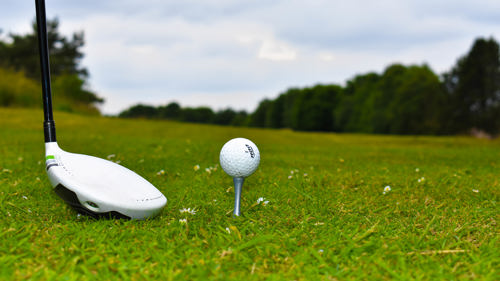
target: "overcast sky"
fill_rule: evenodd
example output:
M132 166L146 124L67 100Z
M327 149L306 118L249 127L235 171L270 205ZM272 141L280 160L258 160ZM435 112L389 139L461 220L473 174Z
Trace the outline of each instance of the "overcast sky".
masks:
M322 83L343 84L355 75L374 71L380 73L391 63L416 64L426 63L438 74L450 69L459 57L467 53L476 37L494 37L498 42L500 38L500 1L496 0L329 0L255 0L251 1L225 0L46 0L47 16L50 20L57 16L60 21L60 31L68 36L77 31L84 30L86 43L83 51L86 55L81 64L90 71L90 88L106 100L102 108L104 113L115 114L138 102L159 106L174 101L184 106L209 106L216 110L228 107L253 111L262 99L276 97L291 87L304 87ZM4 38L7 32L22 33L28 32L35 17L34 1L4 0L0 3L0 27Z

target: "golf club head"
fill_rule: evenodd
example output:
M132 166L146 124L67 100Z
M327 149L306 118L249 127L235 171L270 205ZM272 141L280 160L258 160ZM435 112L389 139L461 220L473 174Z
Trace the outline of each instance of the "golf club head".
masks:
M135 219L143 219L157 215L166 204L167 199L156 187L134 172L122 166L110 161L91 156L66 152L59 148L57 142L46 142L46 168L49 179L57 194L67 203L79 212L95 217L105 217Z

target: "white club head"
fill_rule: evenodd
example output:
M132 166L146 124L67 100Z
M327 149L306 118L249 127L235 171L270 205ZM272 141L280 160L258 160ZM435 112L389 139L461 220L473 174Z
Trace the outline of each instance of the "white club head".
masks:
M57 142L46 142L46 166L49 179L56 192L67 203L79 212L96 217L107 217L137 219L143 219L154 216L166 205L167 199L161 192L150 183L134 172L113 162L92 156L65 152L58 147Z
M46 152L46 167L49 179L57 194L64 199L67 203L78 211L96 217L115 217L135 219L143 219L158 214L167 201L163 194L147 181L132 171L110 161L90 156L65 152L59 148L56 141L55 126L52 109L52 99L50 74L49 51L45 6L45 0L35 0L36 10L37 32L41 71L41 80L44 115L44 133Z

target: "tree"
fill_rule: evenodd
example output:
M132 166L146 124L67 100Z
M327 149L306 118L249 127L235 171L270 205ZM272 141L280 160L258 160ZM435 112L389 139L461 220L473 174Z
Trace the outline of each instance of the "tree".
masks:
M160 118L167 119L171 119L176 120L180 119L182 110L179 104L175 102L172 102L165 106L160 106L158 109L158 114Z
M126 118L154 118L158 116L158 112L156 107L148 105L139 104L134 106L133 106L119 114L119 117Z
M360 132L369 133L373 132L372 117L374 109L373 105L374 99L378 93L377 84L382 77L376 73L367 73L369 74L359 75L348 81L346 86L340 99L339 104L334 112L336 128L342 132Z
M249 124L249 116L247 112L243 110L238 112L237 112L231 123L232 126L248 126Z
M70 40L58 32L59 22L57 18L47 21L48 42L50 54L50 65L53 84L53 93L55 97L64 97L66 103L63 107L69 111L99 112L95 105L105 101L90 90L87 83L88 73L87 69L80 66L81 60L84 55L80 50L84 45L84 32L78 32L73 33ZM13 34L9 34L5 40L0 39L0 67L18 73L22 73L27 77L36 81L40 81L40 68L38 50L37 27L36 22L33 22L32 28L32 32L24 35Z
M292 128L292 113L297 98L303 91L302 89L294 88L289 88L286 92L279 95L279 97L268 104L263 104L262 106L266 107L265 115L261 116L264 120L264 126L271 128ZM262 108L262 112L264 112Z
M280 128L284 127L284 121L283 114L285 109L285 105L284 103L285 99L285 95L281 95L276 99L275 99L269 107L266 113L265 123L265 127L276 128Z
M48 43L50 54L50 60L51 74L55 76L66 74L76 74L84 79L88 77L88 72L86 68L80 66L80 62L84 55L80 50L84 45L84 32L73 32L71 40L60 34L58 30L59 25L59 21L56 17L54 20L47 20L47 27ZM37 25L35 20L32 25L32 33L24 35L12 34L8 35L10 43L4 42L0 43L0 65L19 71L23 71L27 76L36 80L40 79L40 71L38 50Z
M233 121L237 114L235 111L229 108L227 109L218 111L214 116L213 121L214 124L223 125L230 125Z
M292 129L296 130L315 131L334 131L335 129L334 113L337 102L342 90L341 86L333 85L318 85L311 88L305 88L295 101L292 116Z
M181 119L181 121L199 123L210 123L212 122L214 117L214 113L211 108L205 107L190 108L189 107L182 110Z
M388 113L387 115L389 124L387 133L398 134L438 134L442 133L442 122L446 116L442 109L446 107L446 94L438 77L427 65L421 66L413 66L405 67L404 71L399 74L400 78L395 80L399 83L393 85L394 89L392 94L392 98L385 108Z
M75 74L64 74L59 76L56 76L52 85L54 95L62 95L78 103L87 104L102 103L104 100L89 90L86 86L85 81Z
M264 99L264 100L260 102L256 110L251 114L250 119L250 126L259 127L265 127L266 125L266 120L268 115L268 111L269 111L271 106L272 106L273 101L272 101L268 99Z
M399 64L394 64L387 67L383 74L370 73L363 75L358 75L347 83L340 103L335 113L338 130L342 131L389 134L437 134L442 133L442 123L446 114L443 110L446 105L446 94L438 77L428 66L406 66Z
M447 90L450 96L450 111L451 121L449 125L449 129L454 132L465 132L473 128L483 130L491 134L498 134L500 131L500 53L499 44L492 38L486 39L480 38L476 39L470 51L464 56L459 59L456 64L449 73L444 74L444 82Z

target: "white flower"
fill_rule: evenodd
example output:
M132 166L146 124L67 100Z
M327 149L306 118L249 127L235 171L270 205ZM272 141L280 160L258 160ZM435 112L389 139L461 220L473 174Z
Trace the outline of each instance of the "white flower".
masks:
M230 227L226 227L225 229L230 235L231 231L229 228Z
M292 179L294 177L290 175L289 177L288 175L288 179Z
M261 204L261 202L263 206L267 205L269 202L270 201L266 201L264 197L261 197L257 199L257 204Z
M418 173L420 171L419 168L416 168L415 171L416 172Z
M189 208L185 209L187 208L184 208L179 210L180 212L181 213L189 213L193 215L197 214L196 213L196 211L193 207L193 209Z
M472 189L473 192L478 193L479 193L479 190L475 189Z
M423 176L422 178L418 179L418 183L420 183L426 180L425 179Z
M196 165L193 167L194 171L198 171L200 168L200 166L198 165Z
M325 251L323 249L319 249L318 251L319 253L323 253Z
M205 171L209 174L211 174L211 169L210 168L206 168Z
M23 195L22 198L26 200L28 199L28 197Z
M158 172L157 171L157 175L164 175L165 173L165 172L163 169Z
M387 187L384 187L383 193L384 195L390 191L391 191L391 187L389 186L385 186Z
M179 219L179 222L182 224L187 224L187 219L183 218L185 219Z

